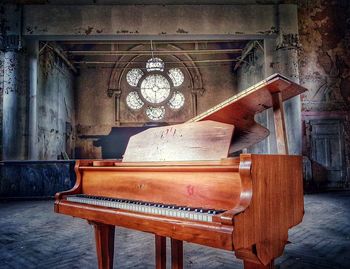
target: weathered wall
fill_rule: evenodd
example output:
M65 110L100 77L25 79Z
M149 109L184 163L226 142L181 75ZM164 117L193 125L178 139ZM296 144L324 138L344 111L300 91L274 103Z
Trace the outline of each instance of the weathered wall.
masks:
M38 115L38 134L39 160L55 160L60 156L62 152L67 152L68 156L72 158L74 150L74 136L73 129L75 125L74 96L74 80L73 75L63 61L50 49L44 49L40 55L39 60L38 87L37 99Z
M44 197L53 196L58 192L72 188L75 182L74 161L0 161L0 198L15 197Z
M303 95L303 110L307 111L312 110L322 111L343 110L348 110L350 99L350 5L349 1L314 1L308 5L302 5L299 9L300 41L302 45L300 52L300 82L310 90Z
M26 60L25 53L14 50L2 52L2 72L3 72L1 88L1 94L2 130L1 134L2 144L2 159L9 160L22 160L26 158L27 149L26 148L26 100L27 96L26 83Z
M300 83L309 90L302 97L303 131L303 155L307 156L309 164L309 173L314 173L314 183L324 183L332 187L344 187L349 186L350 166L350 119L349 115L350 105L350 2L341 0L335 1L300 1L299 6L299 28L300 42L302 46L299 52L299 63ZM336 178L332 179L332 175L328 173L329 179L320 176L320 169L341 169L343 173L338 173ZM332 132L331 128L336 127L334 119L338 121L339 134ZM338 153L332 151L331 143L336 143L333 147L343 152ZM332 164L331 159L337 160L338 164ZM317 154L316 149L325 151ZM317 131L324 125L324 130ZM328 179L334 181L326 183ZM332 155L327 158L327 154Z
M215 67L215 66L207 68L200 68L200 72L202 76L203 82L204 93L198 95L198 114L199 114L220 103L238 92L236 85L235 77L233 74L233 70L232 65L225 65L223 66Z
M2 156L4 155L2 153L3 149L3 144L2 140L3 132L3 100L4 76L4 52L0 51L0 160L4 159L3 158Z
M244 60L243 64L238 68L237 73L237 87L239 91L242 91L266 78L265 71L265 54L263 48L256 46L247 56ZM255 153L266 153L270 152L270 148L268 142L270 140L266 139L251 147L248 151ZM255 120L260 123L265 127L268 128L267 112L263 112L255 116ZM272 132L275 130L270 130L270 134Z
M126 5L122 6L114 5L57 6L53 5L29 5L24 8L24 34L30 36L70 35L83 36L112 36L122 39L129 35L134 35L134 39L141 39L151 35L167 37L171 36L210 35L226 35L231 34L244 35L261 35L269 33L275 29L275 10L273 5L167 5Z

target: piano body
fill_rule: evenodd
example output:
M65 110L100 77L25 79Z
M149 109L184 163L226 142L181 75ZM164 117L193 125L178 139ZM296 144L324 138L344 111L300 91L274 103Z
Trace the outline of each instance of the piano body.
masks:
M75 168L77 179L74 187L70 190L55 194L55 212L88 220L94 227L99 268L113 268L114 238L115 225L155 234L156 268L166 268L166 237L171 238L171 263L173 269L183 268L183 241L194 243L235 252L236 257L243 260L245 269L272 268L274 259L281 255L288 240L288 230L302 221L304 209L303 201L302 160L300 156L289 156L286 141L283 106L282 102L306 90L277 73L184 124L153 128L131 137L123 160L77 160ZM245 148L263 139L268 135L268 131L254 121L254 115L273 106L279 155L241 154L236 157L228 157L229 153Z

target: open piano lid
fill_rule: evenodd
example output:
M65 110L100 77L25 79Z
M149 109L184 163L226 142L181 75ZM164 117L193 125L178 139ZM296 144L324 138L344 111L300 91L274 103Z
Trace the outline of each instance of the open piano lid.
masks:
M196 160L219 160L228 156L228 154L248 147L262 140L270 134L266 128L255 122L254 118L255 114L260 112L273 106L272 95L280 92L282 101L286 100L299 94L305 91L306 89L284 77L278 74L275 74L207 111L183 124L151 128L144 131L131 137L123 157L123 162L191 161Z
M269 77L239 93L201 114L186 122L194 122L208 120L234 125L235 129L229 152L232 153L251 146L261 141L269 135L269 130L257 123L254 119L254 115L272 107L272 94L280 92L282 97L282 102L300 94L307 89L293 82L289 79L279 74L274 74Z

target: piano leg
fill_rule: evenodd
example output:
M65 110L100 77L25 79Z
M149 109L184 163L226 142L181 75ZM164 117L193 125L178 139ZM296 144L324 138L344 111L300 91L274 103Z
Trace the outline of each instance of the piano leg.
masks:
M180 240L178 240L171 238L171 255L172 269L182 269L183 267L183 242Z
M114 244L115 226L98 223L94 222L93 225L94 225L95 235L96 247L98 262L98 268L101 269L112 269L113 267L114 248Z
M244 269L274 269L274 265L273 261L270 263L266 265L256 263L247 261L244 261Z
M166 237L155 235L155 242L156 260L156 269L166 269Z

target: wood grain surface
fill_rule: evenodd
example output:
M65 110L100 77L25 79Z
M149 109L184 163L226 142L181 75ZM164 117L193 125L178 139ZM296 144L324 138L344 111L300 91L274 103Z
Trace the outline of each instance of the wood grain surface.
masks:
M199 207L221 209L228 210L240 203L241 193L241 180L237 167L224 166L198 167L185 166L178 169L171 167L152 167L150 169L139 167L109 167L105 168L101 167L81 168L80 171L84 179L82 186L82 190L83 194L146 201L157 203L172 204L194 207Z
M227 157L234 129L233 125L210 121L197 122L161 127L151 128L133 136L130 139L127 148L123 157L123 162L168 161L181 161L204 160L219 160Z
M155 253L156 269L166 269L166 237L157 235L155 235Z
M306 90L305 88L293 82L287 78L279 74L274 74L266 79L239 93L199 115L187 121L188 123L206 120L210 120L235 125L235 131L229 152L232 153L251 146L261 141L269 135L269 130L257 123L254 119L255 114L256 114L274 106L273 105L272 94L279 92L281 93L281 100L284 101L300 94Z
M233 237L236 256L255 261L267 265L275 258L281 255L288 240L288 230L302 221L304 212L303 195L302 162L302 156L272 155L254 155L249 155L252 162L252 179L253 193L251 202L248 208L240 214L234 216L234 233ZM251 257L249 258L249 253L250 251Z

